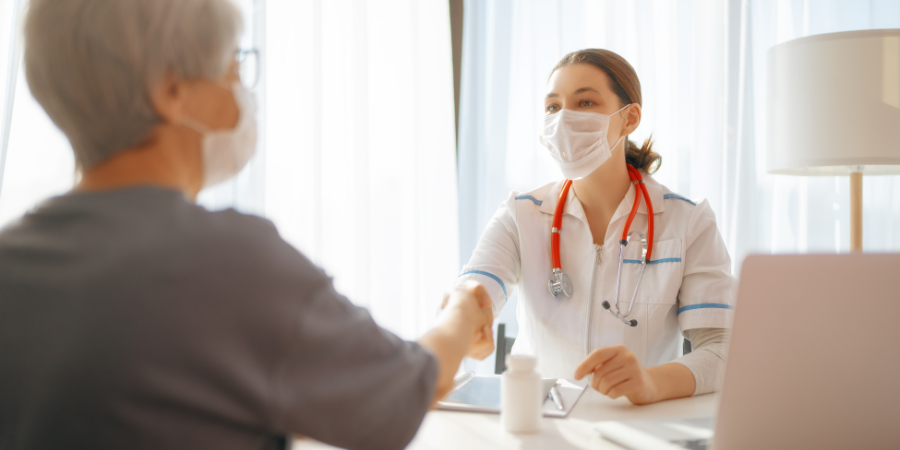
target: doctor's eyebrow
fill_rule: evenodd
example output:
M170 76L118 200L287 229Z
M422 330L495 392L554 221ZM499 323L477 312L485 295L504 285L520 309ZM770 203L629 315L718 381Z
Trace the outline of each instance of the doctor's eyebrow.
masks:
M597 90L591 87L584 87L575 91L572 95L576 95L585 92L593 92L599 94L601 93ZM556 93L551 93L547 94L546 98L558 97L560 96Z
M601 93L597 90L591 87L584 87L577 90L572 94L575 95L585 92L593 92L599 94Z

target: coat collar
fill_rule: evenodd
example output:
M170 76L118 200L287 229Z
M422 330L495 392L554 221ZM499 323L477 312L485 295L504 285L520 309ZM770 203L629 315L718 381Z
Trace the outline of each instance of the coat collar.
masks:
M655 215L663 212L665 208L663 187L647 173L641 173L649 195ZM547 196L543 201L540 207L541 212L552 216L555 211L561 189L565 180L561 180L552 186L547 192ZM564 214L572 215L586 222L586 217L581 204L577 199L574 189L570 188L563 210ZM612 223L621 216L625 216L629 214L634 201L636 187L634 183L630 183L628 191L616 211L611 221ZM643 198L638 209L638 213L647 215L647 207Z

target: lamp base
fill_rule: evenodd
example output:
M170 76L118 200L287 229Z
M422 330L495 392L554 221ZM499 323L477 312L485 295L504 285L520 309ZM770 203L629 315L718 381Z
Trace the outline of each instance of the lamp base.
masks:
M851 166L850 181L850 253L861 253L863 249L863 179L862 166Z

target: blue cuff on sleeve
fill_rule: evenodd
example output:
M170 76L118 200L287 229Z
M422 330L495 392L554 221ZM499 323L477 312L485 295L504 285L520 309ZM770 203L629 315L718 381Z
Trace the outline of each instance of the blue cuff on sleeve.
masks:
M462 273L458 276L461 276L469 274L477 274L481 275L486 276L498 282L503 291L504 295L508 298L508 295L506 290L505 285L501 279L497 276L488 272L477 270L473 270Z
M696 309L711 308L729 309L733 309L733 306L727 304L715 303L701 303L699 304L688 305L678 309L677 314L681 314L683 312Z

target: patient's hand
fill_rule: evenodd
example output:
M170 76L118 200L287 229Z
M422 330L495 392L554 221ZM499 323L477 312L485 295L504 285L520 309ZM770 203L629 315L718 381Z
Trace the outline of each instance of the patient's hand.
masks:
M445 297L443 309L436 325L418 340L419 344L432 353L438 362L438 375L436 380L434 401L438 401L453 388L453 379L464 356L484 357L492 352L493 346L490 331L493 315L490 297L485 288L476 282L470 281L464 285L453 290Z

